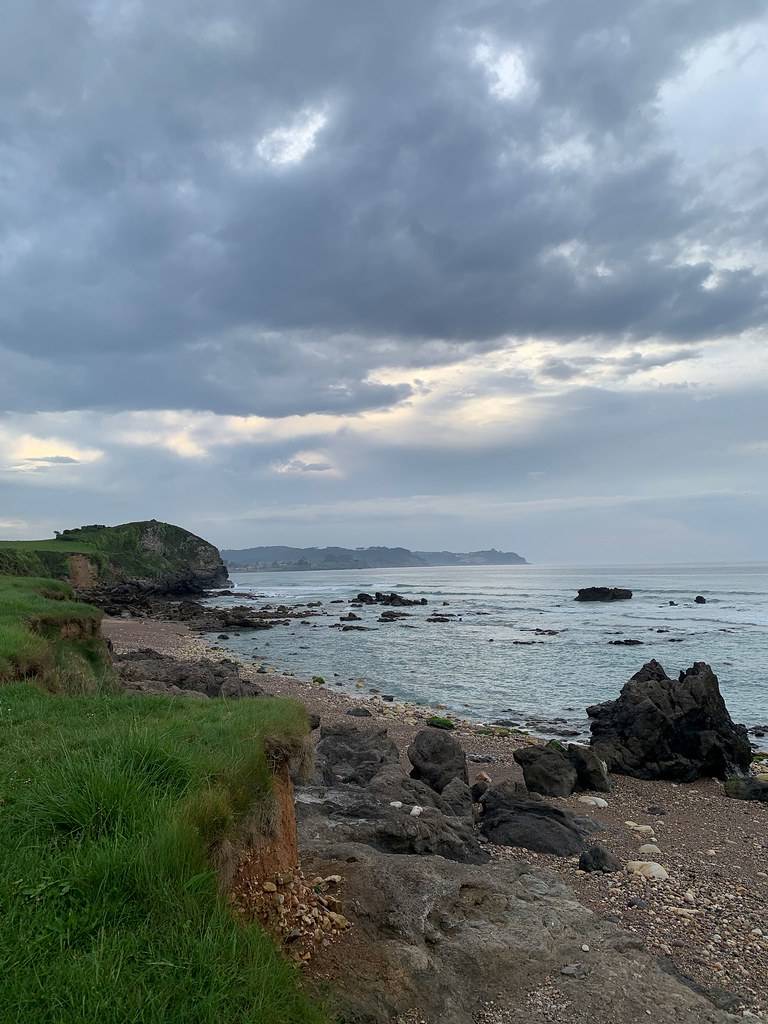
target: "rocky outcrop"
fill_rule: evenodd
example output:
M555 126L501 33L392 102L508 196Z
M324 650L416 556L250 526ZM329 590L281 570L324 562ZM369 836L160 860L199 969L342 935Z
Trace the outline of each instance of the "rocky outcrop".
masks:
M566 797L577 790L595 790L606 793L611 789L606 768L600 758L589 748L570 743L567 749L557 741L552 741L545 745L530 745L514 752L514 759L522 767L525 783L528 790L545 796Z
M590 587L579 589L575 600L585 602L608 602L620 600L627 600L632 598L633 593L630 589L613 587Z
M559 744L548 744L543 746L533 745L514 751L514 759L522 768L526 787L532 792L554 797L567 797L574 791L577 778L577 771Z
M531 800L513 783L507 782L489 788L481 798L482 812L480 819L480 831L490 841L498 845L521 847L537 852L563 856L578 855L585 847L586 837L600 828L591 818L576 816L565 810L553 806L541 800Z
M381 592L377 592L373 595L361 591L355 598L355 602L359 604L370 605L374 604L395 607L423 606L427 604L427 598L415 599L410 599L394 592L385 593Z
M113 656L113 662L122 687L127 690L142 693L203 698L226 697L233 698L262 696L263 691L256 684L242 677L241 667L238 663L228 660L215 661L207 659L196 661L179 660L171 656L161 654L149 648Z
M604 847L598 844L589 848L582 853L579 859L579 869L588 873L596 872L613 873L622 870L622 865L618 858Z
M657 661L650 661L625 684L618 699L587 708L591 721L592 747L596 754L607 763L609 770L643 779L666 779L683 782L709 776L724 779L731 775L747 772L752 756L746 729L732 721L720 692L717 677L708 664L698 662L673 681Z
M763 802L768 803L768 782L755 778L743 778L735 777L727 780L724 787L726 795L734 799Z
M417 733L407 751L408 757L412 764L411 777L425 782L437 792L442 792L447 785L456 778L468 784L468 774L466 756L459 742L445 730L429 727Z
M321 726L320 739L316 748L316 760L317 772L326 786L340 783L366 786L386 765L399 765L399 751L393 740L388 737L386 728L363 729L347 722Z
M548 875L521 862L497 862L476 867L434 856L419 857L382 853L371 846L312 836L300 822L301 853L306 871L322 876L333 874L343 877L344 908L353 925L346 940L331 949L319 965L323 977L329 977L341 1019L359 1024L388 1024L397 1019L459 1024L496 1020L514 1024L545 1024L554 1020L612 1024L653 1019L658 1024L722 1024L734 1020L664 970L640 948L640 941L583 907L566 887Z
M322 727L316 750L315 783L300 792L299 806L302 819L317 838L322 835L367 844L389 853L434 854L464 863L485 863L489 858L478 842L473 830L471 797L465 783L463 792L454 784L445 798L424 782L406 775L400 766L398 749L385 728L367 728L344 722Z

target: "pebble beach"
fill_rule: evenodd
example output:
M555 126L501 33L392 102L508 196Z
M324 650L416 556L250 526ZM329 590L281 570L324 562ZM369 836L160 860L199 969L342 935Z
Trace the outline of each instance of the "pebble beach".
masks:
M555 873L591 910L621 925L670 970L705 990L717 1005L738 1015L768 1019L768 806L727 798L719 781L708 779L685 785L613 775L613 790L605 795L605 806L588 805L589 797L548 798L554 803L594 817L603 828L596 838L624 863L648 858L663 865L669 878L653 882L627 870L610 874L579 871L577 858L546 856L522 849L488 846L493 858L522 860ZM407 745L436 709L382 700L379 694L360 699L311 680L262 671L243 661L243 673L269 693L298 699L325 724L345 718L350 710L364 708L371 716L359 719L362 725L385 726L399 747L405 767ZM232 657L214 648L182 624L146 619L105 619L104 632L118 653L148 648L183 659ZM513 756L516 748L540 741L508 730L490 728L457 719L454 734L468 754L471 781L483 771L495 782L511 779L522 782L522 773ZM595 951L585 949L579 971L600 970ZM639 852L648 844L659 852Z

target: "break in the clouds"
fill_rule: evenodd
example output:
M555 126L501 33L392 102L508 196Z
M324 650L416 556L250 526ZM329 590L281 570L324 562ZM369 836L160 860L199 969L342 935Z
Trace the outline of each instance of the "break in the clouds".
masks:
M616 507L617 550L656 503L677 503L676 549L700 558L731 537L761 539L756 511L764 495L766 427L759 412L768 387L764 347L768 289L764 228L768 211L768 0L593 0L571 5L552 0L395 0L387 4L166 0L57 0L44 6L8 0L0 46L0 493L0 513L19 535L55 525L152 515L184 521L228 545L263 542L394 542L426 546L517 546L533 557L599 557L606 530L596 527L585 549L567 536L576 509ZM698 515L701 533L690 509L726 507L747 517ZM650 556L659 546L658 529L635 551ZM535 507L549 527L549 541L531 526ZM191 522L187 491L198 493Z

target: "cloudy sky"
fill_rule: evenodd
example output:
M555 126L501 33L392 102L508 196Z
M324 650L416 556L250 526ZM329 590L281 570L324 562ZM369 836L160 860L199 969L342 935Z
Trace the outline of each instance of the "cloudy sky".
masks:
M4 0L0 52L0 535L42 537L60 527L154 517L179 523L226 547L273 543L515 549L536 561L598 562L768 559L768 251L768 0L387 0L162 0Z

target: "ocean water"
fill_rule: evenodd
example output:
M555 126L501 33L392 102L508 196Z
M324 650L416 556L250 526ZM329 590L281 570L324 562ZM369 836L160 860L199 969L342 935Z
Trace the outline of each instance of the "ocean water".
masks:
M553 734L562 726L587 731L586 706L615 697L626 680L646 661L656 657L672 677L696 661L709 661L720 679L721 689L734 720L753 726L768 725L768 564L745 565L625 566L604 567L508 566L294 572L234 573L232 579L238 594L257 594L261 603L290 604L321 600L324 615L259 633L247 632L217 644L303 678L321 674L330 685L362 697L373 687L398 699L429 705L441 704L464 717L487 722L502 718L533 725L533 731ZM355 609L369 633L329 628L350 606L328 602L378 590L394 590L410 598L427 597L428 606L403 609L411 616L393 624L378 624L380 606ZM606 604L575 602L577 588L594 585L627 586L635 592L632 600ZM433 612L457 616L447 624L425 622ZM610 640L640 639L643 646L611 646ZM216 605L244 603L241 597L211 598ZM558 630L557 635L536 635L536 630ZM707 598L707 604L694 604L697 593ZM536 719L562 720L551 725L536 723Z

